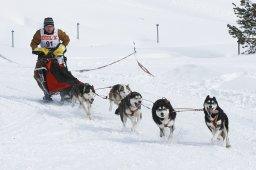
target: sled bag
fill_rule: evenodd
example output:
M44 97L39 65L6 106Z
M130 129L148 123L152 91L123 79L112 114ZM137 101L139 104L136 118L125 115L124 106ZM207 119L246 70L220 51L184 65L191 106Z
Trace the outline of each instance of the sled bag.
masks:
M52 60L48 61L48 62L46 65L47 70L46 79L47 84L49 93L50 92L58 92L71 87L75 85L80 83L80 81L71 74L68 70L63 64L59 64L57 60L55 59Z

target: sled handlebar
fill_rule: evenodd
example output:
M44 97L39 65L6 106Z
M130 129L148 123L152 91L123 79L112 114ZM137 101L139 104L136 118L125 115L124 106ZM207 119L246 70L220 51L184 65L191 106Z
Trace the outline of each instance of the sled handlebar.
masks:
M32 51L32 54L39 55L37 56L44 57L53 58L63 56L65 55L63 54L60 55L60 54L56 56L54 56L52 52L49 52L46 56L43 52L39 51Z

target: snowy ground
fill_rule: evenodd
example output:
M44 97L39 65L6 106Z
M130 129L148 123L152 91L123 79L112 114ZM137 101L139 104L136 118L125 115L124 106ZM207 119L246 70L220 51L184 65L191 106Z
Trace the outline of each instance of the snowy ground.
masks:
M14 0L6 2L1 2L4 14L0 15L1 26L0 56L0 170L7 170L22 169L31 170L57 169L61 170L76 169L121 169L158 169L225 170L256 169L256 87L256 56L236 55L236 43L228 34L226 24L235 22L232 9L231 0L222 1L198 0L171 0L149 1L143 0L137 1L97 0L92 2L79 0L71 1L61 4L63 10L69 10L69 13L57 12L55 8L62 1L47 2L50 13L36 12L44 9L43 5L33 9L21 1ZM144 98L153 101L163 97L170 99L174 108L186 107L193 108L202 108L203 101L208 94L215 96L223 110L227 113L230 121L230 141L232 146L229 150L220 145L214 145L210 143L211 135L204 122L204 114L200 112L182 112L177 115L173 144L167 144L164 140L159 138L159 131L151 117L151 111L146 108L142 108L143 118L137 133L133 133L128 129L123 128L119 117L108 111L109 101L96 97L93 106L93 121L88 120L80 106L59 105L60 96L54 96L54 104L42 104L42 94L33 78L33 72L36 56L32 56L29 44L34 33L41 25L44 17L52 16L57 26L63 29L70 35L71 39L67 54L69 70L80 80L92 84L97 88L104 87L120 83L129 84L132 90L140 92ZM136 42L138 60L156 76L151 78L138 67L134 56L109 67L95 71L80 73L73 70L93 68L110 63L133 52L133 41ZM156 45L155 30L155 23L160 24L160 43ZM81 35L80 40L76 40L76 21L81 23ZM15 48L10 47L10 35L13 28L15 32ZM97 90L98 94L107 95L109 89ZM144 101L145 105L151 107L152 103ZM34 1L26 0L36 5Z

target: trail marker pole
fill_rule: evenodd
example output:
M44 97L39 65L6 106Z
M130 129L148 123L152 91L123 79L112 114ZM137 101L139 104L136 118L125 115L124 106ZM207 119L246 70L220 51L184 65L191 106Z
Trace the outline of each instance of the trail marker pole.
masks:
M77 38L79 41L79 27L80 23L77 23Z
M12 48L14 48L14 30L10 31L12 32Z
M156 24L157 30L157 43L159 43L159 24Z
M238 55L240 55L240 44L238 40Z

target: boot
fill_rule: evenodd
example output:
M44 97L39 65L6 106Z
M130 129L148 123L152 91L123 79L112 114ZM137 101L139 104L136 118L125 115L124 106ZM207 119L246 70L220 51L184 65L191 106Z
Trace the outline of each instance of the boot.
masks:
M45 72L46 68L42 67L40 68L36 68L34 73L34 77L36 81L38 84L38 85L44 93L45 96L43 98L44 101L52 101L51 95L49 94L46 81L45 80Z
M51 97L52 96L48 94L45 94L44 98L43 96L43 100L48 102L53 101Z

